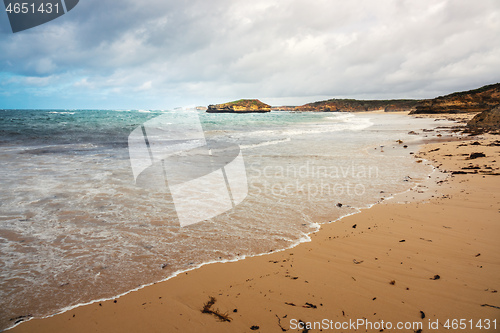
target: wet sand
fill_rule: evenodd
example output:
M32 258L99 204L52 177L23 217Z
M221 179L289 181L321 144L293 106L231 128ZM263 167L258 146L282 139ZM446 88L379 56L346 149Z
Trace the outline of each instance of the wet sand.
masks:
M326 331L339 332L355 331L352 325L346 328L344 323L367 319L373 327L358 326L358 331L379 332L381 321L386 324L384 332L441 332L445 331L478 332L496 332L500 330L500 190L500 137L485 135L451 142L425 144L415 158L427 160L447 174L431 176L428 182L394 199L322 227L318 233L311 235L312 241L288 250L229 263L208 265L116 299L80 307L50 318L32 320L21 324L8 332L265 332L302 331L300 322L317 326L308 332ZM446 330L447 319L465 319L466 330ZM485 326L487 319L496 321L496 331L492 321L490 329L475 327L480 319ZM202 309L212 296L216 300L203 314ZM395 327L399 321L412 329L399 330ZM471 153L480 152L487 156L469 159ZM400 203L414 197L418 202ZM387 329L387 321L393 325L393 329ZM320 327L315 321L327 326Z

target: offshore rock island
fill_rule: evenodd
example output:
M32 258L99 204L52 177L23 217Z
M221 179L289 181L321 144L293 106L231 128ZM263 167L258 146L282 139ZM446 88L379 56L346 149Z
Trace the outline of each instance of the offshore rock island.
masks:
M265 113L271 111L271 106L262 102L257 99L241 99L236 101L220 104L213 105L209 105L206 112L211 113Z

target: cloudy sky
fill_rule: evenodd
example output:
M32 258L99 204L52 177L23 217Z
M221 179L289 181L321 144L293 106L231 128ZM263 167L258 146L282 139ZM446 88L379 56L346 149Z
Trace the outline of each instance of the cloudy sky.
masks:
M39 27L13 34L4 11L0 13L0 108L99 108L122 109L166 109L180 106L205 105L243 98L256 98L273 105L297 105L329 98L385 99L398 98L430 98L456 91L467 90L500 81L500 0L313 0L148 0L80 0L79 4L68 14Z

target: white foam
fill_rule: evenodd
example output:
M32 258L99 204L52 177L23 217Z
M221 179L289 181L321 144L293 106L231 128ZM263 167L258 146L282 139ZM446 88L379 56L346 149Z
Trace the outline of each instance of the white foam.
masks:
M265 146L278 144L291 141L291 138L288 137L288 138L277 140L263 142L255 144L245 145L240 145L240 148L243 149L249 149L254 148L261 147Z

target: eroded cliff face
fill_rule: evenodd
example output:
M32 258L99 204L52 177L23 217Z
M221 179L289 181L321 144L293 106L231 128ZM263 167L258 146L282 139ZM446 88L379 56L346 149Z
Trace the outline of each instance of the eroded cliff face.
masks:
M472 119L467 123L467 127L473 132L500 131L500 106L496 107L482 112L482 113L478 114Z
M463 92L459 92L444 96L441 96L434 99L424 100L419 103L418 104L415 111L411 112L411 114L425 114L448 113L465 113L482 112L488 110L497 105L500 104L500 83L490 85L477 89Z
M258 113L267 112L271 112L271 106L260 101L256 99L241 99L241 100L220 104L213 105L209 105L206 112L211 113L252 113L256 112Z
M378 111L394 112L395 111L409 111L414 110L419 100L365 100L343 99L331 99L331 100L309 103L295 108L296 111L300 111L347 112Z

